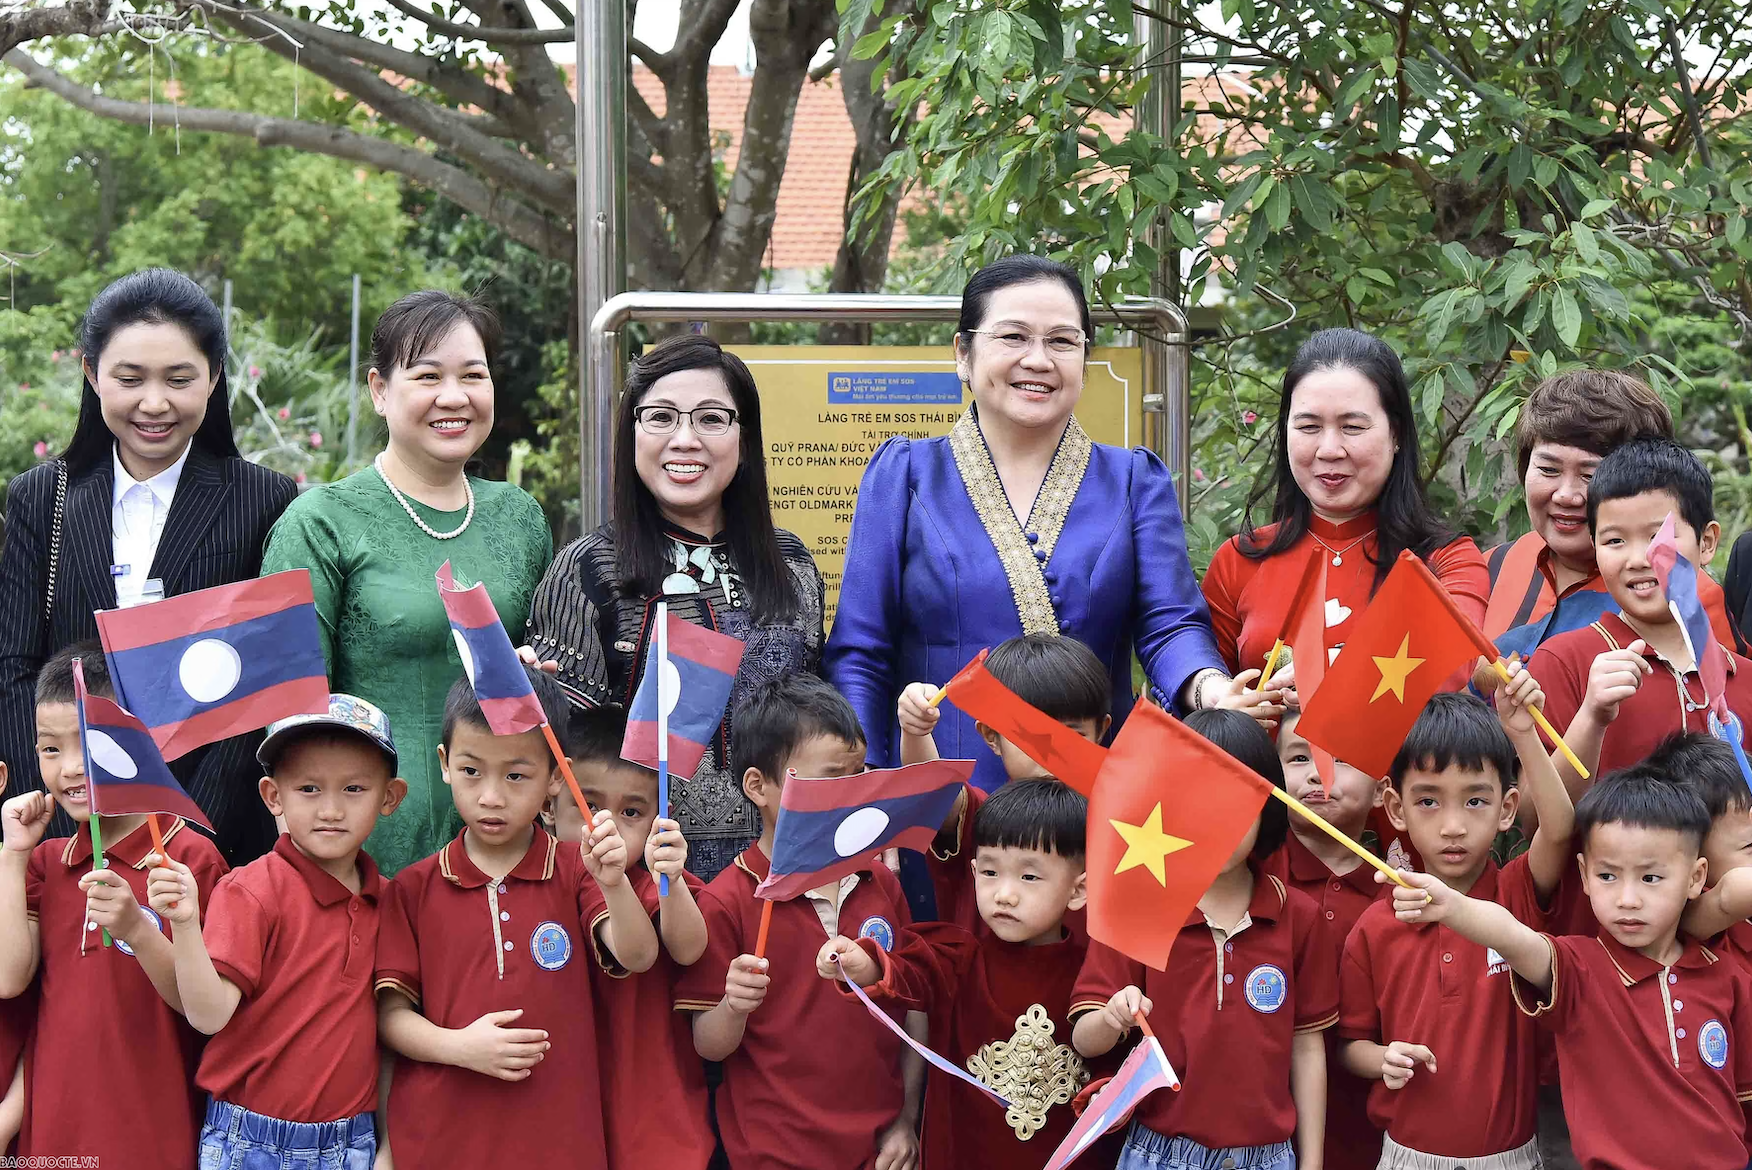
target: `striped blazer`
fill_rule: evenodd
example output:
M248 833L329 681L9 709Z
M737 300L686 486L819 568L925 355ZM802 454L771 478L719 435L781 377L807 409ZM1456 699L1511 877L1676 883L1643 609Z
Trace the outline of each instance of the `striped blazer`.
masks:
M41 787L35 756L34 682L41 665L59 648L98 636L93 611L116 607L112 526L114 479L112 459L106 458L68 478L52 617L46 629L43 620L57 476L53 461L36 466L10 481L3 546L0 550L0 758L10 767L9 795ZM198 448L191 450L178 484L149 576L163 581L166 597L257 577L268 532L297 493L290 478L236 457L218 458ZM247 736L210 745L173 762L172 769L214 824L222 852L233 867L268 851L277 832L256 790L261 771L252 757L260 736ZM70 832L70 823L58 813L53 831Z

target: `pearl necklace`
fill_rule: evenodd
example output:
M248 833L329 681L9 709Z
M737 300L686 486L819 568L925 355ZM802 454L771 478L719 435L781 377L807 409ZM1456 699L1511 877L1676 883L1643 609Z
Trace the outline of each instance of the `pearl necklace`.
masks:
M1342 565L1342 554L1359 545L1370 536L1374 535L1374 529L1339 549L1335 549L1310 530L1308 535L1331 555L1331 563L1335 568Z
M461 525L451 532L443 533L436 531L421 518L404 495L389 478L384 470L384 454L380 453L374 460L373 467L410 519L426 534L433 539L444 541L455 539L464 533L472 521L475 509L475 496L465 474L463 481L467 498L467 511Z

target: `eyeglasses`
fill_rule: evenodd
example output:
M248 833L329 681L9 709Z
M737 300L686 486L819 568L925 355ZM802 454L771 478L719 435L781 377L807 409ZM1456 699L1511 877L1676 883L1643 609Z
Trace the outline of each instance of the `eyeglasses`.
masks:
M696 434L705 437L718 437L726 434L737 420L737 411L722 407L703 407L685 411L670 406L652 405L635 408L634 416L639 426L649 434L664 435L674 433L686 418Z
M1049 355L1055 357L1068 357L1082 353L1085 345L1085 335L1081 330L1068 328L1056 329L1041 337L1018 329L1002 328L995 330L970 330L966 332L989 336L998 348L1006 352L1018 355L1032 351L1037 340L1041 342Z

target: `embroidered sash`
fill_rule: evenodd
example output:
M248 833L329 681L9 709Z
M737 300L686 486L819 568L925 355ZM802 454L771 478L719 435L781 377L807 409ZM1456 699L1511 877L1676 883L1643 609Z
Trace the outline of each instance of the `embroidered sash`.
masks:
M1024 634L1060 634L1059 622L1041 566L1051 555L1088 466L1092 442L1073 416L1068 423L1028 518L1038 539L1031 544L1011 507L977 423L975 408L970 407L954 425L949 440L959 473L976 512L1004 568ZM1036 548L1046 555L1037 559Z

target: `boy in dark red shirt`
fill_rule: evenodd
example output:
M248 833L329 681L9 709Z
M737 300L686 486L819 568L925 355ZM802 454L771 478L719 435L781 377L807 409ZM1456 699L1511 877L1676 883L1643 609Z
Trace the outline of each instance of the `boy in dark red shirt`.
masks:
M1677 933L1682 913L1702 889L1707 864L1700 852L1711 822L1701 799L1654 768L1643 764L1611 775L1593 786L1574 809L1586 893L1601 929L1596 938L1544 935L1514 918L1505 908L1457 893L1433 875L1410 875L1416 889L1394 891L1395 910L1403 922L1441 922L1456 933L1498 953L1514 972L1514 1001L1527 1015L1537 1017L1554 1035L1570 1134L1583 1170L1741 1170L1747 1163L1745 1102L1752 1098L1752 980L1742 966Z
M1711 949L1737 960L1752 973L1752 889L1752 794L1729 744L1707 733L1687 733L1664 740L1646 762L1697 795L1712 818L1702 851L1707 864L1706 889L1690 906L1681 922L1683 932L1709 941Z
M1601 460L1589 485L1588 517L1602 579L1621 613L1607 614L1589 627L1547 639L1529 664L1547 694L1546 714L1593 776L1599 776L1641 761L1665 738L1680 731L1708 731L1708 699L1683 631L1672 613L1648 557L1648 546L1669 514L1675 516L1678 550L1701 571L1712 560L1721 532L1714 518L1712 478L1695 455L1670 439L1646 438L1624 444ZM1743 724L1752 720L1752 663L1723 646L1728 658L1727 704ZM1587 786L1559 756L1553 756L1574 795ZM1577 930L1593 926L1584 919L1568 925Z
M1309 896L1318 907L1320 925L1330 935L1332 955L1339 959L1352 928L1372 903L1386 895L1386 888L1375 881L1376 870L1301 816L1290 818L1290 831L1283 846L1264 861L1260 870ZM1283 715L1276 738L1287 791L1320 817L1358 842L1380 803L1384 782L1335 760L1329 783L1319 774L1311 745L1294 730L1300 714L1293 708ZM1381 1132L1368 1118L1369 1083L1349 1073L1341 1064L1336 1028L1326 1031L1328 1082L1323 1170L1374 1170L1380 1158ZM1405 865L1402 848L1390 864Z
M994 678L1027 703L1095 743L1102 743L1111 724L1112 681L1106 669L1089 648L1072 637L1032 634L1009 639L991 650L984 665ZM926 856L939 918L982 936L987 929L975 902L971 864L973 822L988 793L969 783ZM941 713L931 702L939 688L927 683L913 683L903 690L898 705L901 763L910 764L939 758L932 734ZM1044 768L982 722L975 727L1000 759L1009 780L1045 777ZM1067 918L1066 925L1079 939L1086 939L1085 914L1080 907Z
M154 869L149 886L152 907L173 924L176 991L190 1023L211 1037L202 1055L197 1083L210 1094L199 1162L220 1167L304 1159L303 1164L367 1164L375 1155L378 1063L372 977L384 880L362 846L381 816L391 815L405 794L387 718L373 705L350 695L331 694L327 712L294 716L271 725L257 755L266 774L258 786L265 805L286 827L271 853L227 875L212 892L204 933L197 918L204 895L182 864Z
M1530 1170L1538 1165L1537 1126L1538 1067L1534 1027L1514 1012L1508 968L1500 957L1443 927L1413 927L1396 920L1390 900L1366 910L1347 942L1341 976L1340 1036L1348 1072L1373 1082L1369 1115L1385 1132L1382 1170L1403 1170L1463 1160L1478 1170ZM1532 676L1517 663L1496 698L1496 711L1468 693L1433 696L1393 762L1386 810L1395 827L1407 832L1429 871L1476 899L1490 900L1537 929L1570 859L1571 804L1528 711L1541 697ZM1499 870L1490 853L1497 834L1514 824L1523 800L1531 800L1538 815L1537 830L1526 852Z
M1070 1004L1075 1048L1088 1059L1106 1055L1131 1031L1136 1011L1150 1018L1165 1052L1184 1082L1182 1092L1155 1092L1139 1102L1117 1170L1175 1166L1237 1166L1271 1170L1287 1170L1299 1164L1318 1165L1324 1139L1325 1044L1321 1034L1338 1016L1337 961L1317 910L1309 897L1258 871L1259 864L1282 844L1288 832L1288 810L1276 800L1267 800L1258 820L1188 918L1170 954L1166 971L1153 970L1093 941ZM1186 724L1281 788L1282 772L1272 739L1252 718L1238 711L1211 709L1188 714Z
M88 692L113 699L101 646L91 643L65 649L45 663L36 690L37 756L46 791L16 796L0 808L5 847L0 852L0 997L17 997L38 983L37 1040L28 1046L20 1155L91 1156L110 1164L158 1170L186 1168L195 1161L199 1102L193 1086L199 1038L178 1013L172 947L156 915L145 909L153 844L144 816L104 817L105 868L92 870L91 814L73 677L73 660L82 658ZM215 845L174 818L166 818L165 847L204 898L226 870ZM78 825L74 838L42 840L56 804ZM94 1059L101 1062L103 1086L94 1085ZM107 929L113 942L106 947L99 932ZM4 1074L10 1083L15 1068L9 1061Z
M28 995L11 999L0 999L0 1077L8 1078L8 1086L0 1096L0 1154L14 1154L13 1145L21 1130L24 1113L24 1055L34 1020L34 996ZM5 1071L9 1066L12 1070L9 1075Z
M634 972L647 971L657 957L657 937L625 875L628 850L609 811L597 811L585 841L565 847L535 824L544 804L565 783L542 731L495 735L466 676L453 685L446 702L438 760L465 828L451 844L396 876L386 905L377 958L379 1030L386 1047L399 1054L387 1100L390 1155L403 1170L435 1170L462 1165L543 1165L563 1150L567 1164L586 1170L607 1169L587 943L607 966ZM563 729L567 705L557 682L535 669L525 668L550 724Z
M624 712L606 708L573 714L568 746L589 811L580 817L570 793L563 788L554 799L560 841L579 841L588 817L606 810L617 826L631 860L625 875L647 916L655 922L662 948L653 967L635 976L596 949L598 968L593 982L604 1125L610 1168L660 1166L677 1170L705 1170L716 1144L708 1118L708 1094L702 1062L694 1052L688 1018L674 1010L674 987L681 970L698 960L707 946L706 924L694 896L704 886L684 869L688 851L679 824L657 808L657 775L620 757L626 724ZM670 876L670 894L660 897L656 875Z
M1006 1114L965 1083L933 1069L927 1077L922 1164L965 1170L1024 1170L1043 1167L1076 1120L1069 1104L1092 1076L1083 1059L1071 1048L1068 1010L1088 944L1064 930L1065 912L1085 905L1084 855L1087 801L1058 780L1014 780L988 796L974 818L973 887L985 931L980 937L949 923L928 923L903 931L892 954L870 939L833 938L821 950L816 969L826 979L844 978L870 989L874 1000L928 1013L931 1047L1016 1103Z
M762 836L709 884L699 899L709 938L704 956L680 975L675 992L675 1009L691 1013L695 1050L704 1059L723 1062L723 1080L716 1094L716 1112L730 1170L859 1170L914 1162L917 1156L916 1126L923 1082L922 1063L910 1051L903 1072L902 1045L859 1004L817 977L814 965L823 942L837 934L873 938L890 947L910 917L897 879L881 863L790 901L773 903L765 958L754 956L763 904L753 893L768 871L784 775L839 777L864 771L866 744L855 713L838 691L814 676L796 674L762 686L740 704L734 717L736 762L743 771L743 791L762 813Z

